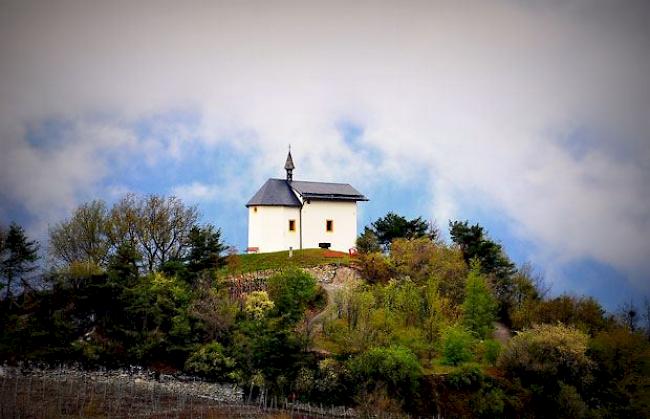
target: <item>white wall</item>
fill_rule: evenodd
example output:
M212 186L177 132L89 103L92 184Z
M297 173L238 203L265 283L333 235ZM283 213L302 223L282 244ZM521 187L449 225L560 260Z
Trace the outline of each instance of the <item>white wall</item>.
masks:
M325 201L312 200L304 203L302 211L302 248L317 248L319 243L324 242L331 243L331 249L346 252L355 245L357 234L357 202ZM290 246L294 249L300 249L300 209L295 207L265 206L251 206L248 210L249 214L248 231L248 247L257 247L260 253L288 250ZM326 232L326 220L333 220L333 232ZM295 231L289 231L289 219L295 219Z
M299 233L300 229L299 208L295 207L265 206L249 206L248 239L248 247L258 247L260 252L270 252L286 250L291 246L295 249L299 249ZM289 219L295 219L295 231L289 231Z
M320 242L327 242L331 243L331 249L346 252L352 247L354 247L357 235L357 206L356 202L337 201L324 201L312 200L309 202L305 202L302 209L303 231L303 248L316 248ZM326 230L326 220L333 220L333 232L327 232Z

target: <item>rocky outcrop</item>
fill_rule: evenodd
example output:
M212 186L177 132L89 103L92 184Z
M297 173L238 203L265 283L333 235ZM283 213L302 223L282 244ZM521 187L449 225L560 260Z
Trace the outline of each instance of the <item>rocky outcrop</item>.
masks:
M302 269L316 278L319 283L324 284L343 284L353 282L360 279L358 271L348 266L331 264L333 265L323 265L312 267ZM278 272L277 270L262 270L228 276L227 281L235 283L249 283L262 282Z

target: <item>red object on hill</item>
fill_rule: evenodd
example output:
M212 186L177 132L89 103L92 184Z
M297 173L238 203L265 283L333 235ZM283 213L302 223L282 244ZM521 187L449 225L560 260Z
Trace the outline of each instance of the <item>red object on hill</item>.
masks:
M333 258L339 258L344 257L347 255L343 252L329 250L325 250L323 253L324 257Z

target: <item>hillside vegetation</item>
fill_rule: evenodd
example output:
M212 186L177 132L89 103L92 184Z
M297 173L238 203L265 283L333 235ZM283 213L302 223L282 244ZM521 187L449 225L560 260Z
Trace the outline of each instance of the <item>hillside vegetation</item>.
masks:
M530 266L515 266L499 243L493 240L480 225L463 221L449 222L450 243L441 240L436 229L420 217L411 220L390 213L368 226L357 240L358 258L318 250L288 253L226 256L218 228L197 224L196 210L173 198L128 196L109 209L100 200L82 205L67 219L52 228L49 246L52 268L35 283L32 279L37 248L16 224L0 231L1 272L4 287L0 304L0 360L48 365L76 362L87 368L141 366L164 372L181 372L215 381L239 384L248 399L284 399L328 405L353 406L360 415L381 414L454 417L549 417L584 418L647 417L650 407L650 327L639 325L639 310L630 305L616 315L607 314L595 299L568 295L550 297L542 279ZM325 294L315 279L301 268L332 262L353 266L363 280ZM260 270L277 269L260 288L236 295L226 275ZM510 340L494 340L495 322L516 332Z

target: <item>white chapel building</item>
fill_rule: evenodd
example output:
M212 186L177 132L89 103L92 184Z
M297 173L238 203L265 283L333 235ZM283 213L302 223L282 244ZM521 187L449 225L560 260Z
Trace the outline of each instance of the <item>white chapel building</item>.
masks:
M339 251L347 252L354 247L357 235L357 202L369 200L349 184L300 181L293 180L294 163L289 150L285 165L286 179L269 178L246 204L249 213L248 226L248 252L270 252L294 249L301 249L321 247Z

